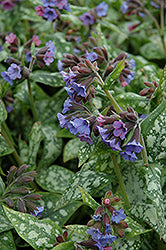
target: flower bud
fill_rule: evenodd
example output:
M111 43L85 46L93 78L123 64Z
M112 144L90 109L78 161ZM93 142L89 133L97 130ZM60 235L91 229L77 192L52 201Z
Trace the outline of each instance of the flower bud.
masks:
M25 205L30 211L31 212L33 213L35 209L37 212L38 210L35 203L33 201L24 199Z
M121 200L120 199L119 197L114 197L111 199L111 203L112 205L117 203Z
M15 188L11 190L10 189L10 193L15 194L27 194L29 191L29 189L25 187L17 187L19 188Z
M20 212L25 213L26 213L26 209L25 204L22 199L18 199L17 202L18 208Z
M7 204L9 208L14 208L14 203L12 199L8 197L6 200L6 204Z
M60 243L64 242L63 237L60 235L56 237L57 242Z
M129 106L125 109L130 113L134 113L135 112L133 108Z
M28 165L25 164L21 166L20 167L16 172L15 176L18 177L19 176L27 170L28 166Z
M35 194L29 194L31 195L27 195L23 198L25 199L28 200L26 199L31 200L40 200L42 196L43 195Z
M12 57L7 57L5 60L6 63L10 64L14 63L18 65L19 67L21 64L21 62L16 59Z
M114 233L115 231L116 235L117 233L120 238L124 238L125 234L121 228L120 228L116 225L114 225Z
M33 181L33 178L28 176L20 176L16 182L18 184L25 184Z
M111 212L112 215L114 213L112 212L117 210L112 206L110 205L108 207L107 205L107 209Z
M103 220L103 225L106 226L104 225L109 224L110 226L110 218L108 214L106 213L104 213Z
M108 199L104 199L103 204L105 205L109 205L110 203L110 199L106 198Z
M133 113L128 113L127 115L126 113L126 118L131 121L136 122L137 120L136 114L135 116Z
M69 233L65 230L63 233L63 236L65 240L67 240L68 234Z
M87 223L87 227L90 227L94 225L95 224L95 220L93 219L91 220Z
M14 176L16 171L17 171L17 167L15 166L11 166L7 176L7 180L9 184L10 183Z
M114 196L113 195L112 191L108 191L105 195L105 199L110 199ZM114 120L113 119L113 121L114 121Z
M120 226L125 229L126 228L128 228L128 224L124 221L122 219L119 223Z
M29 172L23 173L21 176L27 177L25 176L34 177L38 174L37 173L36 171L29 171L31 172Z

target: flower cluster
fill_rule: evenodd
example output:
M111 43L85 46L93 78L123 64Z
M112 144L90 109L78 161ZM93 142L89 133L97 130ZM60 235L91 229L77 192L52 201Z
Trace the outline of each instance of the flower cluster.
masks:
M71 11L69 5L68 0L40 0L43 2L43 6L39 5L35 8L36 12L36 13L38 16L42 16L45 20L54 22L56 19L60 19L60 14L59 10L66 9L64 10Z
M114 151L118 151L121 156L126 160L128 160L134 162L137 158L135 154L136 153L140 153L143 148L141 144L140 143L140 127L138 121L138 116L136 112L130 107L127 107L127 111L123 111L119 113L119 115L115 114L108 116L104 116L100 114L97 120L99 124L97 127L101 136L103 142ZM129 136L132 138L128 141Z
M124 221L126 217L126 216L123 209L117 210L113 207L113 205L117 205L120 200L118 197L114 197L112 193L112 191L110 191L106 193L101 206L98 207L95 212L92 218L88 223L87 226L92 228L87 230L87 233L92 237L89 239L78 243L79 245L92 248L95 247L100 250L112 249L113 248L109 245L114 241L118 238L117 237L123 238L125 235L123 229L127 228L128 224ZM118 236L116 236L112 234L116 234Z
M152 95L155 91L158 86L158 83L155 81L151 81L153 82L144 82L144 85L148 88L143 88L145 89L141 90L139 94L142 96L146 96L148 99L151 98Z
M7 71L1 72L1 75L5 81L6 81L11 85L13 85L13 80L20 80L22 78L21 71L21 67L14 63L12 63L8 69Z
M8 48L12 54L13 53L14 53L18 51L19 43L18 39L14 33L11 33L7 36L5 36L5 42L9 44Z
M84 23L82 24L86 26L90 25L93 25L97 20L97 18L99 18L107 16L108 6L106 3L102 2L94 8L89 10L89 12L85 13L84 14L80 16L80 20Z
M22 0L1 0L0 4L2 5L2 10L7 10L12 11L14 6L16 6L14 5L18 3Z
M127 16L134 15L141 16L139 17L145 18L144 8L143 7L142 3L138 0L126 0L128 1L123 1L121 6L121 10L123 14L127 14Z
M38 50L35 54L36 60L37 60L37 64L41 67L43 67L45 65L49 66L54 60L55 56L55 52L56 48L50 39L49 42L46 43L46 46Z
M31 48L32 43L34 42L35 47L38 47L41 43L40 39L39 41L39 36L35 35L33 35L31 39L29 41L28 40L24 46L23 51L26 55L26 61L29 62L32 60Z
M2 196L8 206L11 208L17 207L20 212L27 213L31 213L35 215L36 216L38 216L37 210L39 212L43 211L42 207L38 207L35 203L36 200L40 200L42 195L36 194L32 194L27 186L27 185L33 181L35 176L37 175L36 171L31 171L27 172L27 171L29 167L28 165L24 164L17 169L17 167L13 166L10 168L7 177L7 186ZM21 196L24 195L23 197Z

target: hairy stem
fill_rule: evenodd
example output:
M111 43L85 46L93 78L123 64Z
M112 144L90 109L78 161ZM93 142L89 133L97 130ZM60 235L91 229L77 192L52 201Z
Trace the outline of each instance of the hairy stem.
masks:
M111 153L112 160L114 165L114 169L118 178L120 188L121 188L122 195L125 202L125 205L127 209L130 209L130 204L128 199L127 194L124 183L122 177L120 169L117 163L115 154Z
M37 115L34 103L32 92L31 85L29 79L27 79L27 83L29 95L31 107L33 115L35 121L38 121Z

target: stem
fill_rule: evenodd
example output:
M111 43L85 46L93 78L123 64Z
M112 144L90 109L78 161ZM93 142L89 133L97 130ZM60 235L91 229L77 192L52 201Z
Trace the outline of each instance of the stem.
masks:
M13 150L15 151L12 153L12 154L19 166L23 165L22 164L22 162L17 152L8 136L6 132L4 127L3 126L2 124L1 127L1 132L9 147Z
M122 177L120 170L120 169L117 163L115 154L111 153L112 160L114 165L114 169L117 175L118 179L122 194L123 198L125 202L126 208L129 209L130 209L130 205L127 195L124 183Z
M164 10L164 1L161 1L160 8L160 19L161 33L161 38L163 46L163 48L165 56L166 56L166 44L164 40L164 21L165 17Z
M144 163L147 167L149 164L148 163L148 159L146 149L145 143L143 137L141 133L140 135L140 141L142 145L142 146L145 148L141 150L142 154L142 157L144 161Z
M31 85L29 79L27 79L28 90L29 94L30 102L33 115L35 121L38 121L36 110L34 104L33 95L32 94Z
M13 145L14 147L15 143L11 135L7 125L6 122L2 122L3 127L9 139Z
M118 104L114 98L110 93L108 90L104 90L105 93L109 99L111 103L114 107L117 113L121 112L122 111ZM97 78L99 81L98 82L101 87L105 86L104 85L104 83L101 77L98 73L98 72L95 71L95 73L97 77Z

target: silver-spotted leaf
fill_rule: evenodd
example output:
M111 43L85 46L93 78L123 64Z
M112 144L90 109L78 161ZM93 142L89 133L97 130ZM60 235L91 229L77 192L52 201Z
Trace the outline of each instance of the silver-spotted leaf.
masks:
M79 140L81 139L76 138L74 139L68 140L70 141L66 143L64 148L63 155L63 161L66 162L70 160L78 157L79 148L84 144L84 143Z
M0 249L5 250L16 250L16 246L14 242L13 236L11 231L5 231L7 232L0 233Z
M82 198L84 203L90 207L95 211L98 207L99 206L101 205L99 204L93 199L91 195L84 190L84 189L79 186L78 187L81 193Z
M6 214L9 219L13 225L15 229L21 238L22 238L31 245L34 249L39 250L41 250L52 249L56 236L57 236L62 233L62 232L61 228L52 221L50 220L42 219L44 220L39 220L35 217L29 214L25 214L20 212L15 211L4 206L3 205Z
M65 82L63 81L62 76L59 72L52 73L40 72L36 71L38 72L35 72L30 75L30 79L33 81L43 83L43 84L48 85L54 87L61 87L65 86Z

